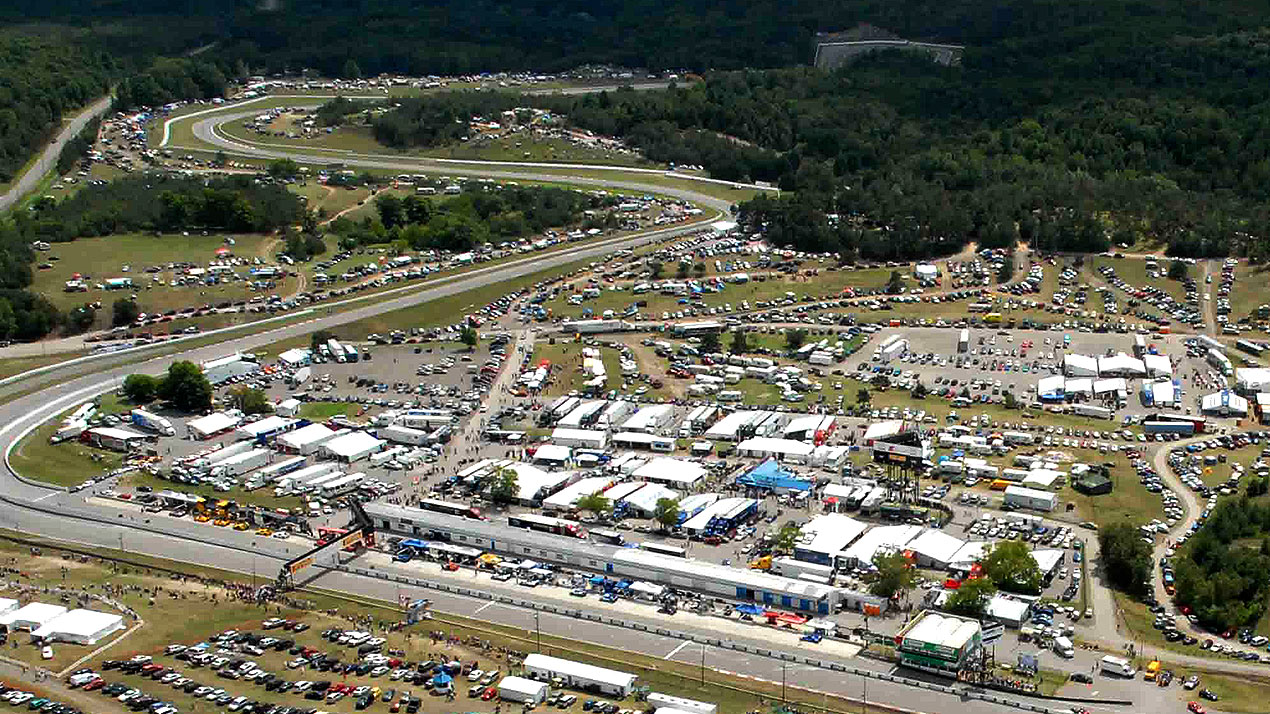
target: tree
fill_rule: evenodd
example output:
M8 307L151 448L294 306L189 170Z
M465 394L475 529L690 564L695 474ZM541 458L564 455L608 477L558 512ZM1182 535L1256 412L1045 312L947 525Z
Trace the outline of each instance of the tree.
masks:
M361 69L358 63L354 59L350 58L344 63L341 76L345 79L357 79L361 78Z
M791 351L795 351L802 347L806 340L807 336L807 331L799 328L785 331L785 338L786 348Z
M273 405L268 399L266 393L262 390L249 387L245 385L239 385L230 390L230 403L245 414L265 414L273 412Z
M317 353L320 349L324 345L334 336L334 334L327 330L319 330L311 334L310 343L311 352Z
M877 569L876 578L870 586L870 592L876 596L890 599L895 597L901 593L914 587L916 583L916 571L902 553L892 553L876 557L873 563Z
M664 271L664 264L659 261L653 261L649 266L651 277L654 281L660 279Z
M945 609L950 613L971 618L981 618L989 601L998 589L989 578L980 577L962 581L961 586L950 595L945 605Z
M132 374L125 378L122 387L126 399L133 404L145 404L154 400L157 396L160 384L160 380L150 375L137 373Z
M70 334L79 334L91 328L95 321L96 317L96 310L89 305L81 305L73 308L66 313L66 320L65 331Z
M856 400L857 404L863 405L867 405L871 403L871 392L866 388L862 388L857 391Z
M688 277L691 266L690 262L682 261L678 263L676 271L676 278L682 280Z
M989 578L995 586L1001 589L1026 594L1039 594L1043 586L1043 576L1028 546L1022 541L1007 540L998 542L980 561L983 569L984 577Z
M374 203L382 224L387 230L405 224L407 216L403 200L394 194L382 193L375 198Z
M910 393L911 397L915 399L923 399L927 396L929 391L927 387L919 380L914 385Z
M112 310L112 325L116 327L127 326L135 322L140 314L140 310L135 300L128 298L122 298L117 300L113 303Z
M710 354L718 353L722 351L719 335L715 333L706 333L701 336L699 345L700 349L703 353Z
M1098 536L1103 569L1112 585L1131 595L1142 595L1149 591L1152 572L1152 553L1151 546L1143 542L1137 528L1128 522L1119 522L1099 529Z
M662 530L667 530L679 524L681 513L678 499L670 498L660 498L656 503L654 513L654 520L656 520Z
M1004 408L1012 410L1019 408L1019 405L1017 399L1011 391L1005 391L1003 399Z
M693 272L696 277L701 278L705 276L707 272L707 265L703 262L696 262L693 267Z
M779 530L775 540L774 547L775 550L783 553L791 552L801 533L801 529L792 523L786 523Z
M500 467L494 471L491 477L492 483L490 489L490 496L495 503L508 504L516 502L519 496L518 475L514 469Z
M1013 253L1008 253L1002 263L999 267L997 272L996 279L998 283L1007 283L1013 279L1015 267L1015 259Z
M1175 260L1170 263L1167 274L1169 279L1177 281L1182 281L1187 278L1189 271L1188 265L1183 260Z
M748 340L748 334L742 330L738 330L733 333L729 349L732 354L743 354L751 350Z
M212 387L198 365L188 361L178 361L170 365L167 374L159 385L158 394L162 399L183 412L198 413L211 409L213 392Z
M294 160L287 158L282 158L271 161L268 165L267 170L270 176L276 180L283 180L292 178L296 176L300 173L299 166Z
M612 506L611 500L600 493L595 493L582 497L577 501L576 506L580 510L589 512L596 516L600 516L606 514L611 510Z
M228 160L227 154L222 150L218 150L214 156L213 163L215 167L223 167L227 164Z
M904 286L904 278L900 271L896 270L893 270L890 275L885 290L887 294L897 294L901 292Z
M469 325L465 325L460 332L460 341L471 350L475 349L479 341L479 334L475 328Z

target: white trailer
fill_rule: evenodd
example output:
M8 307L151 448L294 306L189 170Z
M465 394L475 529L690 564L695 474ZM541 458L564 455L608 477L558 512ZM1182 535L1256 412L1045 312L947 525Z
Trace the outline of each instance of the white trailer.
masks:
M255 475L267 483L273 482L285 475L298 471L303 468L307 458L303 456L296 456L270 465L263 468Z
M133 425L166 436L175 436L175 430L173 425L170 420L152 413L143 409L133 409L130 414Z
M322 485L321 490L321 495L325 498L335 498L346 494L356 490L365 478L365 473L361 472L355 472L330 481Z
M421 446L428 442L428 432L406 426L398 425L394 425L385 428L379 431L378 436L387 441L399 444L406 444L414 446Z
M960 332L958 341L957 350L958 353L964 353L968 352L970 338L968 329L963 328Z
M1101 659L1099 664L1100 672L1105 675L1110 675L1127 678L1134 678L1136 675L1136 671L1128 660L1118 657L1108 655Z
M1105 419L1111 419L1113 415L1112 409L1095 405L1087 404L1075 404L1073 410L1075 414L1083 416Z
M82 420L77 420L65 423L50 437L50 443L55 444L64 441L78 438L88 427L86 421Z
M237 476L267 465L272 452L266 449L254 449L250 452L235 455L213 464L210 469L213 476Z

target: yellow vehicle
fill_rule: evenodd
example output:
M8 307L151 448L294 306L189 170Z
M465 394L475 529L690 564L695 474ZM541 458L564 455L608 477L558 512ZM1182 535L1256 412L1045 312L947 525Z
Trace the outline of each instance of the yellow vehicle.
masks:
M1151 681L1155 680L1161 668L1161 662L1158 660L1152 660L1147 666L1145 670L1144 677L1145 681Z
M234 530L239 531L246 531L249 527L248 523L242 522L238 522L233 525Z
M214 521L214 525L220 527L227 527L232 523L227 519L221 518Z
M369 692L372 698L377 700L381 694L381 689L377 686L373 686Z
M196 515L194 519L196 522L205 523L211 520L209 516L205 514L201 513Z
M1002 317L1001 313L997 312L989 312L984 317L984 322L987 324L998 324L1002 321Z
M273 531L268 528L260 528L256 530L256 535L265 536L273 536Z
M772 556L769 555L763 556L749 563L749 568L757 570L770 570L772 563Z

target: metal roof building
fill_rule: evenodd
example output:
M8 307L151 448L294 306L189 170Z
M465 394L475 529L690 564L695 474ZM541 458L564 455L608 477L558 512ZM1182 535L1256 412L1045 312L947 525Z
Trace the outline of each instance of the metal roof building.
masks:
M811 519L801 530L802 538L794 547L794 557L798 560L825 565L833 565L836 557L867 530L868 525L862 522L841 514L822 514Z
M365 458L381 450L387 442L382 441L366 432L360 431L353 431L330 440L322 445L321 450L331 457L347 464Z
M877 526L867 531L839 557L848 566L872 566L875 556L903 549L924 530L920 525L896 525L894 526Z
M705 433L705 438L715 440L737 440L742 430L753 422L763 418L766 413L759 411L738 411L724 417L709 428Z
M905 549L913 552L920 567L930 567L940 569L947 569L952 563L956 562L956 554L967 544L962 540L937 529L929 529L907 544Z

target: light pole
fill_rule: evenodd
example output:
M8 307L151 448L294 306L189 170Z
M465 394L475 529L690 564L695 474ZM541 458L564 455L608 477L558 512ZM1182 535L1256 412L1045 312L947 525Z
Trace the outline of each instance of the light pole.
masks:
M786 675L787 663L782 660L782 670L781 693L781 701L783 707L786 703Z
M704 687L705 681L705 667L706 649L706 645L703 641L701 644L701 664L700 671L701 683Z
M541 653L541 642L540 619L540 613L535 610L534 615L536 636L537 648L538 653Z

